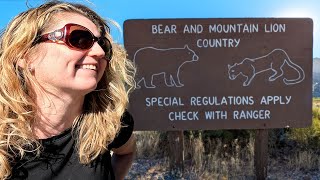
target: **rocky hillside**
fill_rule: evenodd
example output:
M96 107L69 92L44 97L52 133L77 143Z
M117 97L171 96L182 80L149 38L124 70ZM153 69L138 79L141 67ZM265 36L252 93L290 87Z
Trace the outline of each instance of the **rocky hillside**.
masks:
M313 97L320 97L320 58L314 58L313 61Z

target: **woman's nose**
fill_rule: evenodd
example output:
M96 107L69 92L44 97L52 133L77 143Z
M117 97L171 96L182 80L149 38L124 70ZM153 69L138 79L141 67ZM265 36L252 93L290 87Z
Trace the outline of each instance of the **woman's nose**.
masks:
M101 46L96 42L95 42L91 48L88 53L88 56L94 56L100 58L101 58L105 57L105 53Z

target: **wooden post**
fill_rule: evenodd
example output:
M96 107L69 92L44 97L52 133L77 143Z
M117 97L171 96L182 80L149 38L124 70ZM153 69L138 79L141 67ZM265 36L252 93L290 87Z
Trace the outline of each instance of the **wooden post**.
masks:
M178 173L184 173L184 136L183 131L171 131L167 132L168 136L169 146L169 163L170 169Z
M257 180L265 180L267 177L267 172L268 154L268 130L266 129L258 129L257 131L256 129L254 156L254 167L255 165L256 176Z

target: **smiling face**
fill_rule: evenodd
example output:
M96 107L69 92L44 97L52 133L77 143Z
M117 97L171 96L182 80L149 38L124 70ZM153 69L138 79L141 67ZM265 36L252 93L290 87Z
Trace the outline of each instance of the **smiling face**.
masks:
M107 65L107 61L105 58L105 53L96 41L89 50L79 50L71 48L61 41L55 43L49 41L38 44L37 54L28 58L31 62L31 66L34 70L33 72L36 79L43 88L48 91L57 95L61 93L71 93L75 95L84 95L95 89L103 74ZM95 24L87 18L81 15L73 13L60 13L53 16L54 22L44 33L52 32L65 26L66 24L71 23L77 24L85 27L91 31L95 37L100 37L101 35Z

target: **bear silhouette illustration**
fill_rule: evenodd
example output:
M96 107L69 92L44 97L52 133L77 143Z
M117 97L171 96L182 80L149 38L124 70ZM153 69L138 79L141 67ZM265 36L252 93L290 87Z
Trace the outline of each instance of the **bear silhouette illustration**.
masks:
M163 75L164 81L167 87L183 87L184 85L180 80L180 68L186 64L191 62L198 61L199 58L193 50L188 47L186 44L183 48L174 48L162 49L151 47L147 47L141 48L135 52L133 60L137 67L136 83L138 90L143 86L146 88L155 88L157 87L153 84L154 76Z

